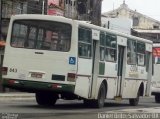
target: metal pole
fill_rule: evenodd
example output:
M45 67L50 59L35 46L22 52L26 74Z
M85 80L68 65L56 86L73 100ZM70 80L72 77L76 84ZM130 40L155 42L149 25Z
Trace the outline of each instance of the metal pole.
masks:
M42 5L42 14L44 14L45 5L45 1L43 0Z
M90 2L92 0L88 0L87 3L87 20L90 21L90 11L91 13Z

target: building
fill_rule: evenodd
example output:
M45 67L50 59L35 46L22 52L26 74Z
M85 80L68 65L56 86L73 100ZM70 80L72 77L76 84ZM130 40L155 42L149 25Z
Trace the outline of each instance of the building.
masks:
M120 5L120 7L111 11L103 13L102 15L102 19L109 18L128 18L132 20L133 21L132 25L133 23L132 30L132 35L133 35L144 38L149 39L155 42L160 42L160 21L159 21L147 16L140 13L135 10L131 10L125 2L124 0L123 4Z
M47 3L47 14L50 15L64 16L64 0L48 0Z

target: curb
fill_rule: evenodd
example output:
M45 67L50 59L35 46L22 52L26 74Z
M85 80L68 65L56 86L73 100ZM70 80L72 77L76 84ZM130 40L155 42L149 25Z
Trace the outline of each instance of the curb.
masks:
M35 99L35 94L33 93L0 93L0 100L4 100L2 101L7 100L13 100L22 99L20 100L25 99Z

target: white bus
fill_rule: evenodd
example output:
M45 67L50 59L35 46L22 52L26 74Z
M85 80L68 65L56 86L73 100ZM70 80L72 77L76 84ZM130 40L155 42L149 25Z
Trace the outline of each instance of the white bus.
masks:
M152 79L151 92L152 95L155 95L155 102L160 103L160 43L154 43L153 46L153 52L154 60L153 73L154 71Z
M84 104L100 108L104 106L105 99L129 99L129 103L134 106L138 104L139 96L149 96L152 73L152 42L148 40L128 35L113 31L97 26L81 21L73 20L58 16L36 15L18 15L16 16L12 16L9 27L2 70L3 76L3 86L23 91L32 92L36 93L36 100L39 105L54 105L59 98L66 99L84 99Z

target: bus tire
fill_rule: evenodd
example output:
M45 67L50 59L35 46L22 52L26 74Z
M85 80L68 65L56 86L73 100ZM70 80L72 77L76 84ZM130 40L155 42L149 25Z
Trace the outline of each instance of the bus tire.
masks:
M138 91L137 96L136 98L130 99L129 100L130 105L133 106L137 106L139 102L140 92L141 91Z
M92 105L97 108L102 108L104 106L105 100L106 96L105 98L106 94L106 88L103 82L100 87L98 95L98 99L93 101Z
M156 103L160 103L160 94L156 94L155 97L155 101Z
M56 94L44 92L40 92L36 93L36 100L38 105L47 106L51 106L55 105L56 102L58 98L58 95Z

